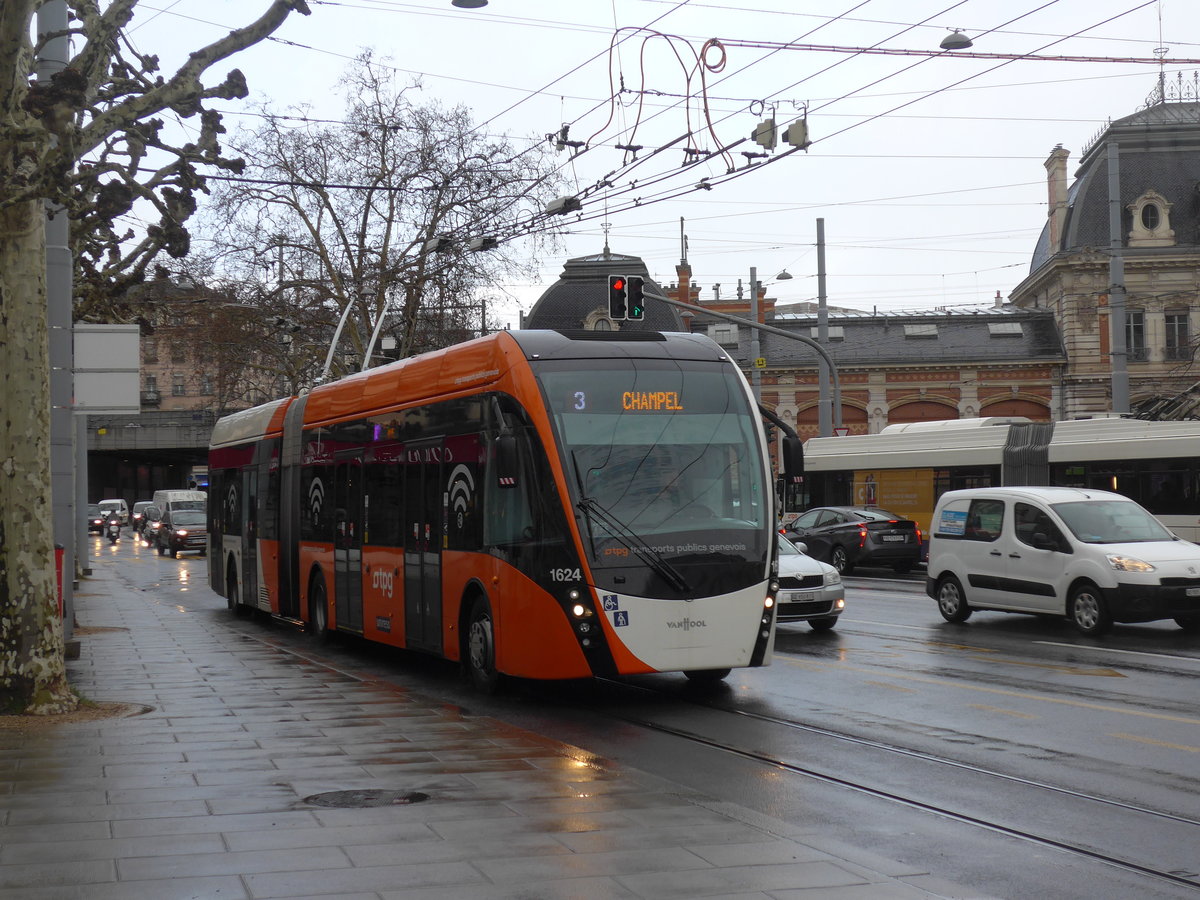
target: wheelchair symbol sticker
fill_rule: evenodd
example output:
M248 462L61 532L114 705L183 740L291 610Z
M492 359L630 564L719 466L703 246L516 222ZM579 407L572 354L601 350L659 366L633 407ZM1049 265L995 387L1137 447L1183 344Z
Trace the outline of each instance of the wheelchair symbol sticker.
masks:
M618 596L613 594L603 595L602 598L603 607L604 611L615 611L619 609L619 603Z

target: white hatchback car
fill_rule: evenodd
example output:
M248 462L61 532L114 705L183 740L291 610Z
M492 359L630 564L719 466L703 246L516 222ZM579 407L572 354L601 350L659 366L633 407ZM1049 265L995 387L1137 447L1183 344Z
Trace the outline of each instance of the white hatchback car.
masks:
M779 561L777 603L777 621L781 623L807 622L814 631L825 631L833 628L845 606L843 582L837 568L810 557L783 536L779 534Z
M1100 635L1115 622L1144 622L1171 618L1187 632L1200 631L1200 546L1174 536L1140 505L1121 494L1089 489L1049 487L994 487L946 492L937 502L930 535L926 593L936 600L942 617L951 622L964 622L975 608L1065 616L1085 635Z

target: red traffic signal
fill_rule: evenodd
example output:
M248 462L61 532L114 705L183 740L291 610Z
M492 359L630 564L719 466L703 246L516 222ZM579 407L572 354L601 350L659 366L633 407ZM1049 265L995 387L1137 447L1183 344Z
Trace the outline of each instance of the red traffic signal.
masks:
M627 320L628 296L629 285L626 276L610 275L608 279L608 299L609 317L614 320Z

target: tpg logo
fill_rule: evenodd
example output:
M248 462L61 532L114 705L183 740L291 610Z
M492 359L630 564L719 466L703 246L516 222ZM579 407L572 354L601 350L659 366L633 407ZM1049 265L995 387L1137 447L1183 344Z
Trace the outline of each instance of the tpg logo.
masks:
M384 596L390 599L393 595L394 583L394 572L383 569L377 569L372 572L372 587L381 591Z

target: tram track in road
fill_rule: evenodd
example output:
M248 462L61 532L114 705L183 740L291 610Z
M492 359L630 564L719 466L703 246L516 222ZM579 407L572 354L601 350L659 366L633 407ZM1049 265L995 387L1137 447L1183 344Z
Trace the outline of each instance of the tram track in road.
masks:
M702 733L695 729L634 714L610 712L608 716L622 723L855 793L1084 859L1200 893L1200 868L1194 864L1194 853L1182 853L1180 865L1138 858L1104 847L1101 841L1072 840L1068 835L1076 833L1061 828L1062 836L1015 821L970 812L968 803L952 803L920 797L911 792L790 760L791 754L765 751ZM692 698L686 704L770 727L781 727L844 747L849 746L895 759L902 758L916 764L1008 786L1020 791L1024 799L1013 806L1034 818L1034 811L1051 809L1062 815L1064 804L1069 804L1077 821L1089 823L1118 818L1104 833L1115 835L1141 834L1152 829L1146 823L1182 831L1196 829L1190 840L1175 839L1181 846L1194 848L1200 841L1200 819L1006 773L939 755L766 714L732 708ZM623 689L661 698L665 693L647 686L611 681ZM923 783L940 783L946 780L936 774ZM893 772L893 765L876 766L874 771ZM821 754L823 758L844 759L844 754Z

